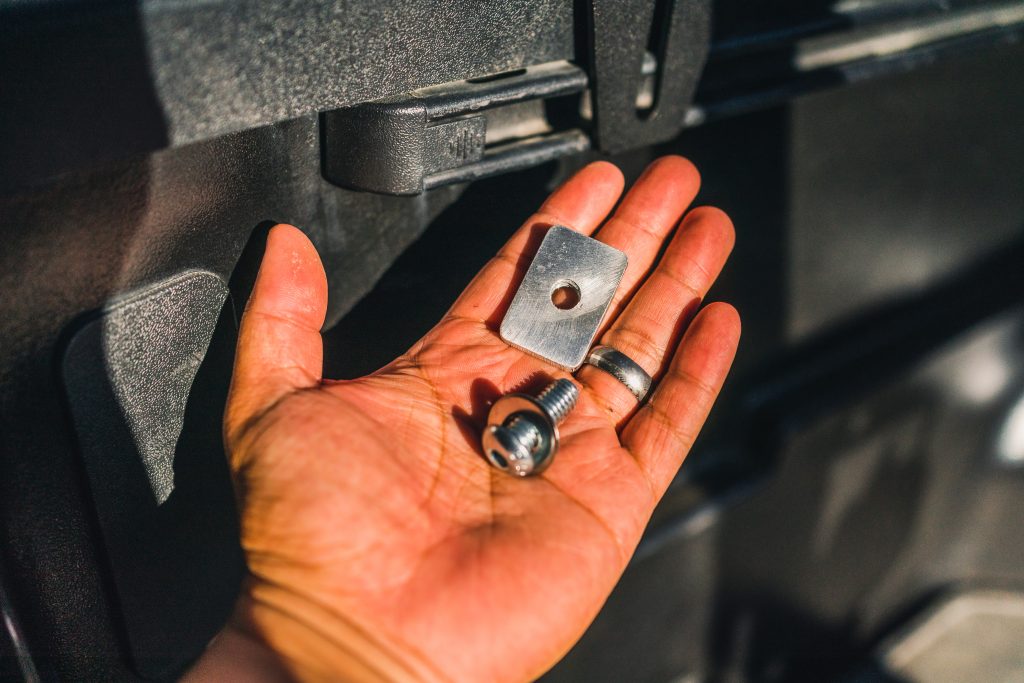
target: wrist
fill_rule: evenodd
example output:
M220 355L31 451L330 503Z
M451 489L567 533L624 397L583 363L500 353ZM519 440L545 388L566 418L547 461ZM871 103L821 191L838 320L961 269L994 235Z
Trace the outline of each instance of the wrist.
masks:
M254 638L248 633L229 621L210 643L202 656L182 678L182 683L202 683L206 681L243 680L259 683L281 683L294 680L294 676L275 653L264 643Z
M384 643L374 634L370 634L335 612L286 590L252 580L243 592L228 623L184 680L193 683L201 681L234 678L263 682L294 681L309 682L332 681L440 681L444 678L427 663Z

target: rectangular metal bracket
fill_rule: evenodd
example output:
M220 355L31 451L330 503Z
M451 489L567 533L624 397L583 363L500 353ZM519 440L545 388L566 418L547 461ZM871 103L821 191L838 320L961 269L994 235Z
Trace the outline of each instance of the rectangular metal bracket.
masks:
M546 234L517 291L501 324L499 333L502 339L513 346L571 371L581 366L612 301L627 265L627 257L623 252L563 226L554 226ZM568 290L569 299L556 303L555 296L558 290Z

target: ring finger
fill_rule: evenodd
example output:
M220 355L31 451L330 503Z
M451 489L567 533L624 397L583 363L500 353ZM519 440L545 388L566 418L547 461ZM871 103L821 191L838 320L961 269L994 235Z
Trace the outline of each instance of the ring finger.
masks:
M611 346L630 358L656 379L662 374L669 361L668 349L672 350L726 261L735 240L733 227L728 217L720 210L709 207L700 207L690 212L684 219L671 243L655 269L641 285L632 299L627 299L620 315L612 321L600 340L601 344ZM619 426L637 406L637 399L627 387L605 371L585 363L576 376Z

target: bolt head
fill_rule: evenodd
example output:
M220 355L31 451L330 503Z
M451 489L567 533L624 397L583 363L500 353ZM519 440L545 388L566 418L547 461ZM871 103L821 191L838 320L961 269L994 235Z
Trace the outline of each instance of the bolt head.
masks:
M512 431L501 425L489 425L484 432L482 442L485 455L492 465L501 470L520 476L526 476L531 473L534 468L533 456L528 446Z
M482 447L489 462L497 468L510 474L522 477L538 474L549 466L558 448L558 433L556 428L542 411L529 410L502 415L501 422L489 424L484 430L482 438ZM532 449L512 430L505 426L515 418L520 418L529 422L537 431L539 438L536 447ZM495 415L493 407L491 417Z

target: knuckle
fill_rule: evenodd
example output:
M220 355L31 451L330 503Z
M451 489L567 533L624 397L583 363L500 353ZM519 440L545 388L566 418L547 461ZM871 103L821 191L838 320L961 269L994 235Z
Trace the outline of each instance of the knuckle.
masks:
M661 358L664 354L664 345L646 330L631 324L628 324L611 330L606 337L606 343L628 356L648 372L653 375L660 365Z

